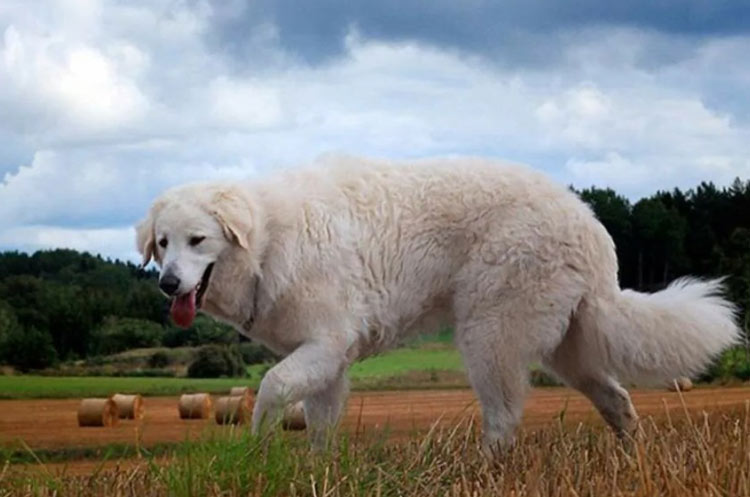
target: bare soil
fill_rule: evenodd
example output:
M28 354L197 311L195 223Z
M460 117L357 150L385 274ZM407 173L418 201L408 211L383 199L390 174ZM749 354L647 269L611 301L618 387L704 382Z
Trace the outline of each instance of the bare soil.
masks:
M178 397L145 398L145 417L141 422L122 420L113 428L78 428L76 415L79 399L51 400L0 400L0 446L9 448L22 446L21 441L33 449L55 449L103 446L114 443L139 445L145 447L164 442L177 442L219 429L212 419L187 421L179 419L177 408ZM402 436L426 430L434 423L454 424L458 419L480 414L478 404L471 389L455 390L404 391L388 392L364 392L351 394L342 427L345 431L358 432L388 428L394 436ZM662 390L635 390L630 393L640 416L683 416L685 408L692 411L744 406L750 399L750 386L728 388L699 388L684 394L684 407L678 394ZM555 422L562 417L565 423L603 423L589 401L576 392L565 388L542 388L532 390L526 403L523 421L523 427L532 428Z

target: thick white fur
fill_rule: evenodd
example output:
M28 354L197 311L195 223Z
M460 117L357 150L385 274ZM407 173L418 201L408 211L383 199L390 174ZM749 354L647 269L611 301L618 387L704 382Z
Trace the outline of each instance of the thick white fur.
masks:
M478 159L438 159L399 163L345 157L324 159L313 167L286 172L265 180L243 185L192 185L165 192L139 227L139 249L185 274L201 275L207 260L217 261L203 309L287 357L266 374L256 400L253 425L257 431L268 414L278 415L281 404L304 399L314 444L322 444L326 429L336 423L347 390L345 372L350 362L398 343L412 332L433 330L441 323L455 326L457 344L482 407L485 446L489 448L509 442L522 412L529 363L540 360L572 386L586 394L616 431L631 429L636 415L620 381L663 381L700 370L709 359L738 338L732 306L720 297L721 283L683 280L652 296L618 289L617 264L613 241L585 204L572 193L528 168ZM209 236L207 248L198 256L183 241L198 231ZM163 251L152 242L168 235L170 247ZM186 288L198 282L192 275Z
M647 383L669 377L676 372L686 375L696 374L715 354L733 341L738 333L734 320L735 307L720 297L722 289L721 280L701 281L689 278L684 278L674 282L664 290L650 295L627 290L622 292L611 310L608 302L601 302L603 309L591 315L590 328L600 330L608 339L606 351L610 369L620 378L637 383ZM578 319L585 320L590 317L583 311Z

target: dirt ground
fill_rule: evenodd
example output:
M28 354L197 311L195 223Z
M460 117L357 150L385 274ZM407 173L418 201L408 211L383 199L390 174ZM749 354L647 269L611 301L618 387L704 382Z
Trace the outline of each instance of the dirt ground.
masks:
M146 415L142 422L122 421L114 428L79 428L76 416L79 400L32 400L0 401L0 446L18 448L20 439L33 449L51 449L98 446L112 443L135 444L147 447L160 442L177 442L217 428L213 419L188 421L178 419L177 397L145 398ZM449 424L468 415L478 415L479 407L471 390L433 390L431 391L365 392L351 394L342 428L350 432L377 429L387 426L395 436L408 434L416 430L426 430L436 421ZM524 427L531 428L554 422L564 410L566 422L602 422L587 399L576 392L563 388L533 389L527 400L523 421ZM730 388L700 388L684 394L685 404L689 410L713 409L732 406L741 407L750 399L750 387ZM630 392L639 415L664 416L668 408L673 417L681 417L683 410L678 394L661 390L637 390Z

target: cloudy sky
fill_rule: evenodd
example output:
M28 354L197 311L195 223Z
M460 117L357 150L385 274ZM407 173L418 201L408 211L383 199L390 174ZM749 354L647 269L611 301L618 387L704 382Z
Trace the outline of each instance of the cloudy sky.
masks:
M335 152L396 158L467 154L498 157L531 164L563 182L580 186L610 186L634 199L663 188L690 187L705 179L725 186L737 176L750 180L750 3L744 0L633 0L626 2L535 0L486 1L482 0L248 0L196 1L164 0L1 0L0 5L0 249L30 250L62 246L136 260L132 228L156 194L168 186L198 179L253 177Z

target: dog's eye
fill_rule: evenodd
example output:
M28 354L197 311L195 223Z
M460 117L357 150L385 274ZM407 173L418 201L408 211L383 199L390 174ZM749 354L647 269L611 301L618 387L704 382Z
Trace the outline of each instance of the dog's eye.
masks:
M162 248L166 248L168 244L168 240L166 238L162 238L159 242L159 244Z
M191 246L196 246L200 244L206 238L203 236L194 236L190 238L189 242Z

